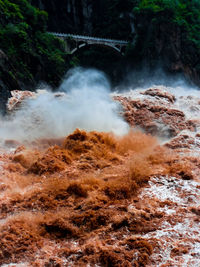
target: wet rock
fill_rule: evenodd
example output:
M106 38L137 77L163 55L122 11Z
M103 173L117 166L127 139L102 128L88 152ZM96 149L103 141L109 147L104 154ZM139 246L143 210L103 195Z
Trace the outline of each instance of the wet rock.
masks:
M7 105L7 109L8 111L12 111L16 110L15 111L20 108L24 101L29 98L33 98L37 95L33 92L29 91L24 91L15 90L11 91L11 96L8 100Z
M191 210L192 212L199 216L200 216L200 207L192 207Z
M159 89L153 88L154 89L149 89L144 92L143 92L140 94L148 95L159 98L163 98L167 100L172 103L174 103L176 99L174 95L173 95L168 92L163 91Z
M180 148L192 149L195 145L195 147L200 148L200 144L195 141L197 140L193 137L186 134L181 134L183 135L180 135L172 139L167 143L164 145L172 149L182 149Z
M189 171L183 171L182 169L182 171L177 174L181 176L180 177L184 180L192 180L193 178L192 172L191 174Z
M1 113L5 114L6 110L6 104L8 99L11 95L10 91L14 88L18 90L20 90L21 89L17 79L15 76L15 72L16 72L13 68L13 67L9 61L9 60L5 53L0 49L0 100L1 98L0 105L0 109Z
M118 101L122 104L124 112L124 117L129 124L134 127L139 127L143 129L148 133L162 137L172 137L177 135L183 130L188 129L192 131L196 130L193 122L186 119L185 114L181 111L172 107L171 105L165 104L161 101L158 100L154 101L147 99L136 99L136 100L121 96L116 96L118 97L113 98Z

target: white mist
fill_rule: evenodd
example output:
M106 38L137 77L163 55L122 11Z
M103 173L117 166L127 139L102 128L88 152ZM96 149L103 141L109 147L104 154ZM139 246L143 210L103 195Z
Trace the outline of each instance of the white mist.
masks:
M46 138L66 136L77 128L92 131L94 130L99 131L112 132L118 135L122 135L128 132L129 127L128 125L119 114L121 108L119 104L113 101L110 95L110 86L108 81L103 73L95 70L89 69L76 68L67 73L66 77L60 87L60 91L65 92L62 97L56 97L54 93L47 91L43 94L39 94L36 99L30 99L26 100L22 108L15 113L11 118L1 119L0 138L4 140L7 139L12 139L22 141L26 140L30 141L39 138Z

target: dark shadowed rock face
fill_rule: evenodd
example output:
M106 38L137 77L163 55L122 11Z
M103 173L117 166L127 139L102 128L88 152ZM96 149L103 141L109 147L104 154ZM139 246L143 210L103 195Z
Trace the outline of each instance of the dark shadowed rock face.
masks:
M20 89L20 87L17 80L16 79L13 74L14 73L13 68L8 59L5 53L1 50L0 51L0 112L5 113L5 109L8 98L11 96L10 90L11 88Z
M63 0L58 2L54 0L33 0L31 3L40 8L47 11L49 15L49 30L54 31L58 31L74 33L91 33L92 29L92 14L94 10L96 4L89 0Z
M160 17L157 13L154 14L150 12L144 10L134 16L134 25L137 38L136 47L135 46L134 51L135 62L137 59L137 64L141 64L141 62L145 61L151 70L161 65L164 70L170 73L183 73L188 80L192 80L195 84L200 85L199 64L199 59L198 52L199 50L196 45L195 42L191 42L187 36L191 33L183 27L175 23L172 17L168 17L164 15ZM153 22L157 21L157 23Z
M103 0L99 1L83 0L63 0L59 1L53 0L31 0L31 3L39 8L48 12L49 16L48 28L50 31L54 31L65 32L89 35L95 35L113 38L128 38L130 34L134 31L133 22L133 18L131 12L134 6L130 1L109 1Z

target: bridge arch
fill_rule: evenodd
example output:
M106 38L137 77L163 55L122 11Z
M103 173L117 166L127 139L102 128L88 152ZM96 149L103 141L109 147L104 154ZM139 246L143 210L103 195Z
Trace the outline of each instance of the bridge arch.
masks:
M86 43L83 43L79 45L69 52L71 52L71 54L73 54L83 47L87 45Z
M48 32L51 34L65 41L67 45L70 41L74 41L75 42L75 46L72 46L66 45L66 51L70 53L71 54L73 54L80 49L88 45L94 45L105 46L109 47L113 49L119 53L123 55L123 49L128 45L128 41L102 38L86 36L61 33Z
M73 54L80 50L82 48L86 46L94 45L99 46L98 44L91 44L83 43L79 45L71 50L70 53ZM115 46L107 45L105 46L104 44L104 47L108 47L112 49L113 49L119 53L123 55L124 53L123 54L122 49Z

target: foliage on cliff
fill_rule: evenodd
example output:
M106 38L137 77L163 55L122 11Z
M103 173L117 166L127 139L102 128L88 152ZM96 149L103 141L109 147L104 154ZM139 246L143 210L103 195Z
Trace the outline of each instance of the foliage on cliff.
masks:
M199 35L200 29L200 2L196 0L115 0L105 1L107 0L95 1L85 0L81 1L77 0L71 1L69 0L59 1L59 5L55 0L21 0L0 0L0 48L5 52L14 68L14 70L9 74L11 78L16 75L16 80L21 81L26 84L34 83L40 80L46 81L52 85L57 85L64 72L75 62L72 58L70 66L70 60L64 52L64 46L62 42L47 33L46 30L53 31L68 32L109 38L124 39L130 40L130 44L126 53L126 57L123 58L118 55L113 53L106 48L92 46L81 49L77 56L80 64L87 67L90 66L99 68L105 71L115 80L121 79L123 72L127 69L126 66L130 64L131 68L136 66L141 68L143 62L150 64L151 69L162 63L167 70L174 72L178 71L183 72L191 78L198 84L200 84L200 39ZM32 4L45 10L44 12L30 4ZM109 63L114 62L114 67ZM49 19L46 11L49 13Z
M200 57L200 38L199 34L200 28L200 2L196 0L189 1L185 0L140 0L133 9L136 30L135 41L131 48L131 53L133 57L139 61L143 58L150 60L153 65L157 59L162 60L170 70L181 70L185 71L188 67L192 73L193 71L193 76L199 76L200 65L199 61Z
M34 7L26 0L0 0L0 48L7 56L13 68L9 75L16 78L22 85L31 86L40 80L44 80L52 85L56 85L64 73L66 67L63 42L46 33L48 14L44 11L42 11Z

